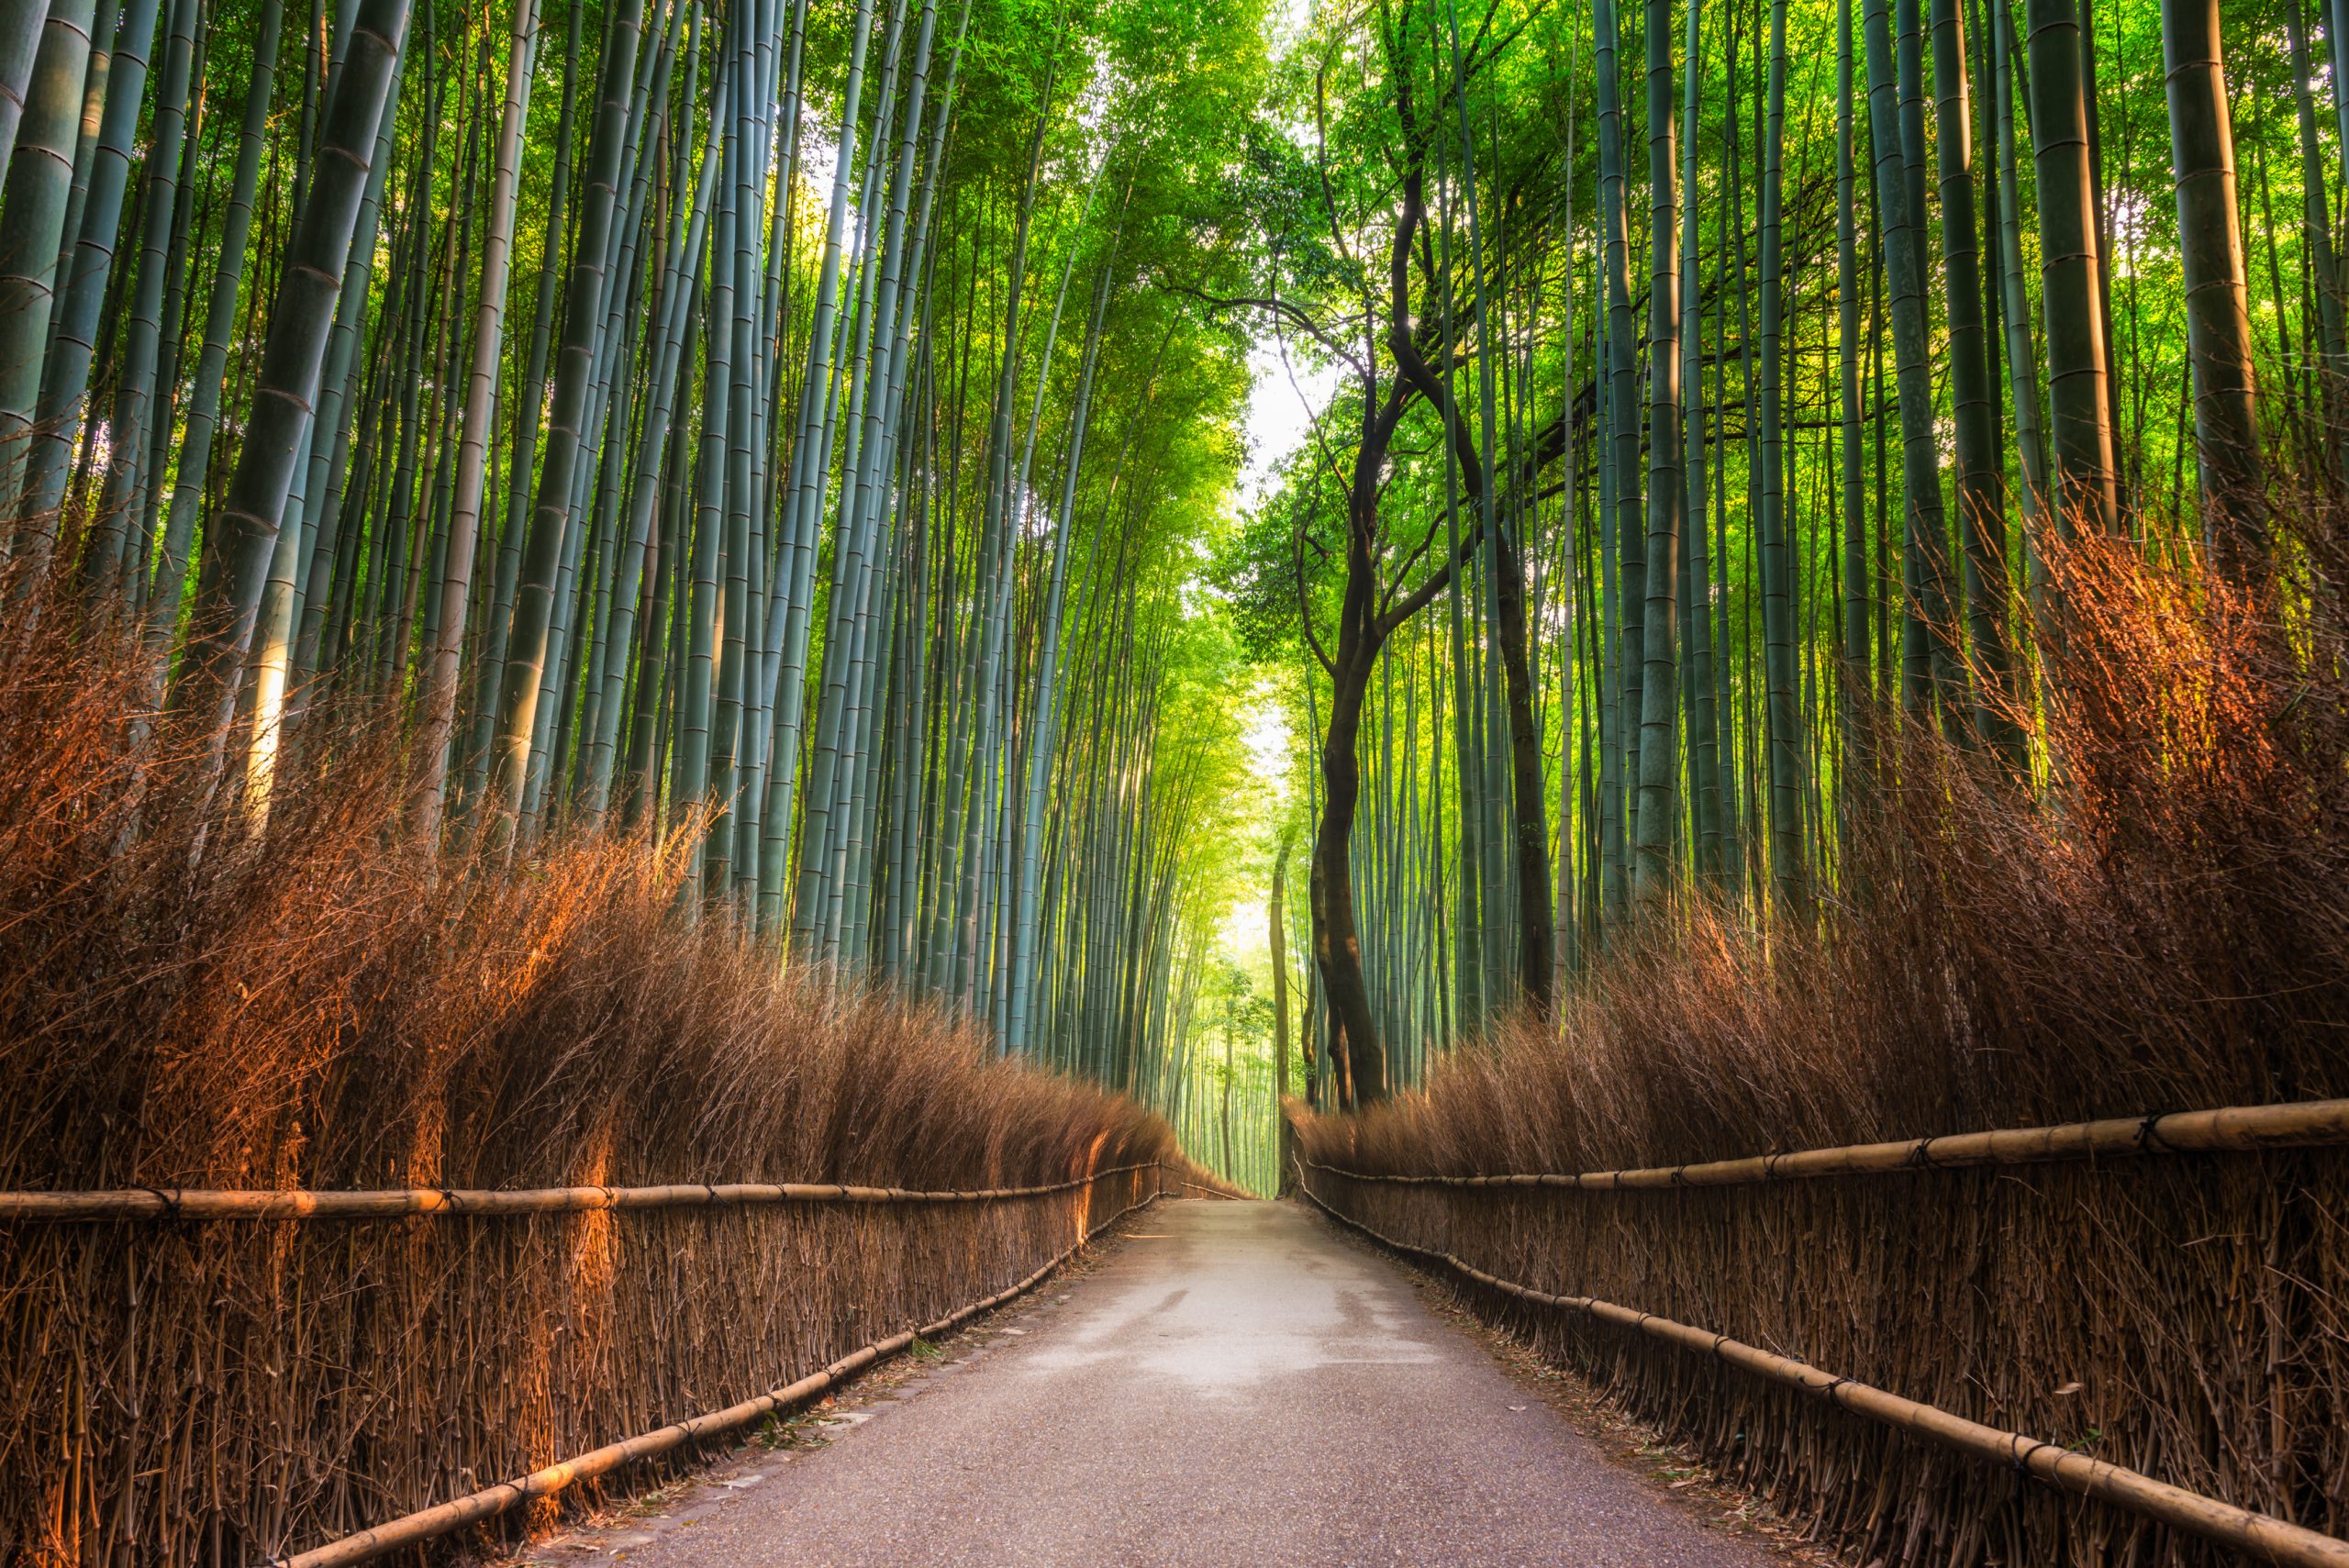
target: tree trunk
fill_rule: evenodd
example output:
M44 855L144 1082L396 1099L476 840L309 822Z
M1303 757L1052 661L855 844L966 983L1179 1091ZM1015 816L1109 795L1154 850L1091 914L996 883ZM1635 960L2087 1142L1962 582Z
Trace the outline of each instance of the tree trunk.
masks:
M1376 661L1375 646L1366 652L1347 645L1356 635L1341 632L1341 645L1330 673L1332 684L1330 715L1320 758L1326 791L1315 840L1310 882L1316 963L1329 1004L1330 1053L1338 1073L1341 1109L1358 1109L1382 1101L1387 1094L1386 1057L1373 1017L1363 969L1353 883L1351 836L1361 788L1356 743L1369 678Z
M1268 907L1268 939L1271 962L1274 1013L1275 1111L1276 1132L1275 1193L1288 1191L1292 1163L1292 1136L1285 1107L1289 1090L1290 1010L1286 946L1286 867L1293 845L1291 834L1285 828L1280 840L1274 867Z

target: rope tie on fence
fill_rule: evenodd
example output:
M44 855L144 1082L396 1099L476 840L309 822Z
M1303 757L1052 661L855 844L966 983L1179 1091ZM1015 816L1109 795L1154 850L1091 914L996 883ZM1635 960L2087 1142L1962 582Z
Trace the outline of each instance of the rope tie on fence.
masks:
M1932 1137L1927 1137L1917 1141L1910 1153L1908 1162L1913 1168L1929 1171L1941 1169L1932 1156L1932 1146L1937 1140Z
M160 1187L141 1185L134 1189L150 1194L163 1206L165 1219L176 1220L182 1218L182 1207L177 1190L167 1190Z
M2039 1451L2045 1450L2054 1451L2059 1455L2072 1451L2044 1440L2025 1439L2019 1436L2013 1464L2017 1473L2027 1476L2031 1473L2030 1460ZM2019 1445L2028 1442L2028 1447Z
M2138 1127L2136 1137L2137 1147L2141 1152L2175 1152L2176 1147L2161 1137L2157 1125L2172 1113L2156 1112L2145 1116Z

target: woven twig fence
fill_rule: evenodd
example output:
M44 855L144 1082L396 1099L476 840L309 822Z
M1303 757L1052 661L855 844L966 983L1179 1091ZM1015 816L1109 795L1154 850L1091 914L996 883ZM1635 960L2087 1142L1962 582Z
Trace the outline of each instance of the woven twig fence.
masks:
M1711 1462L1862 1554L1898 1564L2195 1565L2245 1562L2347 1563L2349 1560L2349 1101L2321 1101L1963 1135L1634 1171L1493 1175L1356 1171L1301 1159L1307 1194L1336 1217L1464 1277L1475 1302L1612 1391L1643 1419L1698 1445Z
M337 1568L373 1560L497 1516L631 1463L674 1451L690 1443L737 1430L763 1418L813 1398L862 1370L1018 1297L1047 1278L1097 1234L1163 1195L1152 1190L1103 1220L1056 1256L1011 1286L961 1307L941 1318L873 1342L795 1382L720 1409L690 1418L539 1469L527 1475L443 1503L282 1561L273 1568ZM1075 1183L1052 1187L996 1190L996 1196L1017 1196L1060 1190ZM924 1198L964 1198L976 1195L922 1194Z
M1129 1160L1059 1183L944 1192L809 1184L736 1184L488 1191L229 1192L167 1189L0 1195L0 1562L247 1567L264 1561L355 1562L510 1509L542 1529L560 1488L749 1422L1030 1284L1114 1218L1159 1195L1157 1162Z

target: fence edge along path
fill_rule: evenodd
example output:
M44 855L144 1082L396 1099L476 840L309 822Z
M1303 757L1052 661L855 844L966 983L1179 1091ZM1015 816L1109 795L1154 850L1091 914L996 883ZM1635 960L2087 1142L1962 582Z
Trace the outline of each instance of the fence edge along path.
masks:
M576 1483L600 1476L630 1462L671 1451L688 1443L739 1429L777 1410L801 1403L924 1339L933 1338L1027 1293L1125 1217L1159 1201L1163 1190L1156 1190L1082 1233L1076 1241L1015 1284L934 1320L864 1346L799 1380L740 1403L631 1437L495 1485L410 1514L301 1553L266 1560L262 1568L330 1568L366 1562L510 1511L532 1499L552 1496ZM1067 1189L1160 1163L1144 1161L1050 1187L996 1189L998 1195L1019 1196ZM976 1199L981 1194L948 1195ZM889 1189L842 1189L873 1193Z
M1833 1147L1670 1166L1572 1173L1459 1175L1361 1173L1299 1157L1305 1166L1357 1182L1462 1187L1548 1187L1608 1190L1738 1185L1838 1175L2036 1163L2169 1153L2244 1152L2263 1150L2349 1144L2349 1097L2165 1114Z
M937 1191L821 1184L676 1184L645 1186L579 1186L526 1189L406 1188L340 1191L300 1189L243 1190L143 1187L89 1191L0 1191L0 1221L360 1219L419 1216L465 1218L785 1203L963 1203L997 1201L1060 1193L1160 1163L1152 1161L1117 1166L1056 1184L1015 1187Z
M2100 1501L2284 1568L2349 1568L2349 1542L2210 1497L2023 1434L1997 1429L1710 1331L1595 1298L1556 1296L1487 1273L1448 1252L1397 1240L1341 1212L1299 1179L1299 1190L1328 1216L1396 1252L1438 1262L1480 1285L1536 1305L1586 1314L1723 1362L1953 1450L2013 1467L2059 1489Z

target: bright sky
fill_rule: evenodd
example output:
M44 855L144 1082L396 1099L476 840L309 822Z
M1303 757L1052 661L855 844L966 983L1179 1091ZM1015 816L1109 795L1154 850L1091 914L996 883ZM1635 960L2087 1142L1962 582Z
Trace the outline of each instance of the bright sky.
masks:
M1310 439L1312 411L1327 405L1341 373L1337 367L1316 369L1303 362L1293 350L1285 363L1279 341L1265 328L1250 350L1249 363L1254 381L1246 418L1249 455L1240 478L1240 498L1243 506L1254 508L1271 493L1279 468L1293 451Z
M1248 754L1250 771L1264 792L1265 814L1275 819L1287 809L1291 785L1287 772L1291 733L1289 720L1275 692L1262 684L1251 695L1242 740ZM1233 961L1253 972L1263 972L1270 961L1266 907L1269 882L1235 895L1219 931L1219 946Z
M1240 500L1245 507L1258 506L1271 489L1275 473L1287 456L1309 438L1311 411L1326 405L1338 382L1337 370L1312 370L1292 351L1285 367L1279 342L1260 315L1249 361L1254 383L1246 419L1249 456L1240 479ZM1274 0L1268 8L1268 42L1275 58L1282 57L1301 39L1311 19L1314 0Z

